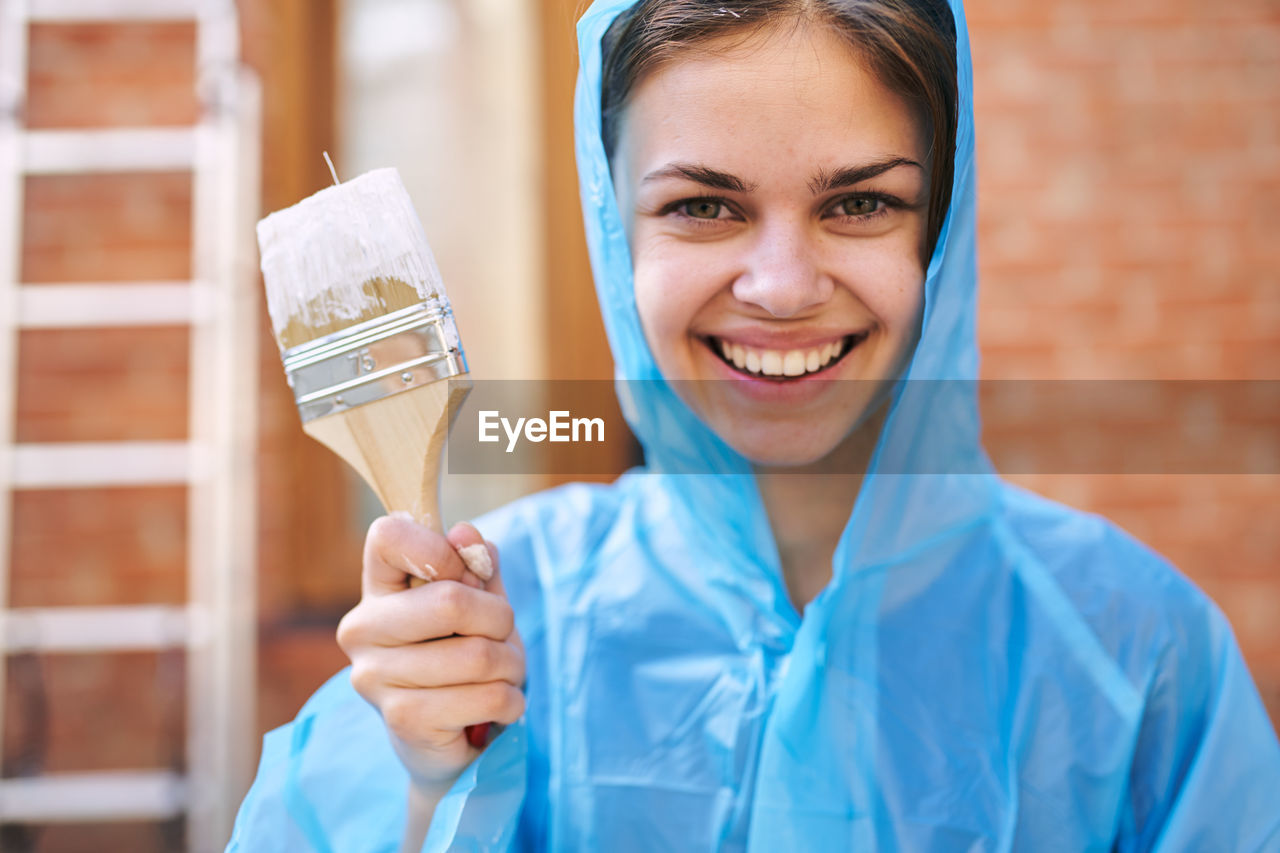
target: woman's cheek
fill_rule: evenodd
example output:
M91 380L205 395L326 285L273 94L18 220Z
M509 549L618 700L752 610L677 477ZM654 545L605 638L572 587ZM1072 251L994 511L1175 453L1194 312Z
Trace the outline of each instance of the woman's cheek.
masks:
M654 357L664 375L669 375L668 359L673 347L673 337L682 334L680 319L683 313L681 303L687 296L687 289L683 287L681 282L665 264L655 264L646 259L639 259L635 272L635 297L641 326Z
M638 256L635 265L635 287L637 306L647 332L649 327L667 334L676 333L683 334L699 310L714 294L714 286L710 284L707 272L706 258L691 252L681 252L665 247L661 250Z
M924 271L916 256L904 250L900 240L895 240L873 252L851 253L840 265L845 283L854 295L879 322L895 331L902 331L915 328L923 306L924 284Z

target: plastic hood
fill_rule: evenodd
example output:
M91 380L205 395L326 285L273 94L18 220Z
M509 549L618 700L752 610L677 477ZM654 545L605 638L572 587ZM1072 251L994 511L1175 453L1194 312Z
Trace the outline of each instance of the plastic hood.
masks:
M887 562L922 540L974 521L991 508L996 485L981 445L975 386L978 362L975 334L976 277L974 148L971 61L963 8L952 2L957 32L959 116L951 206L927 270L921 337L904 382L899 383L866 480L835 555L835 580L851 567ZM581 64L575 102L575 142L586 233L599 301L615 361L619 395L627 421L645 449L647 468L664 477L675 498L685 504L697 533L776 578L779 574L777 552L749 464L697 418L662 379L642 331L635 303L630 255L601 138L601 39L615 17L633 4L630 0L597 0L577 24ZM678 473L709 468L718 475Z

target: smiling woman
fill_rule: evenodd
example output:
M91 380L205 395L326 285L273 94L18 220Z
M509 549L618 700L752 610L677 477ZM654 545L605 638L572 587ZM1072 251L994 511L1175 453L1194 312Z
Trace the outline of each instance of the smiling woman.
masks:
M858 52L832 28L806 22L757 27L746 36L724 35L697 53L659 67L632 88L612 163L614 184L633 255L636 303L645 335L663 377L677 381L687 403L734 448L754 462L770 465L801 465L824 458L843 442L852 440L868 452L872 445L851 435L886 382L899 376L918 337L925 271L920 256L928 219L926 138L909 104L868 71ZM857 385L833 380L870 380Z
M913 0L598 0L579 23L581 65L576 107L577 154L587 238L625 415L645 450L645 466L604 487L574 486L526 498L442 537L399 518L377 521L366 540L364 597L338 630L353 669L319 691L289 730L273 736L231 846L258 849L383 847L524 850L1272 850L1280 830L1269 792L1280 788L1280 751L1223 615L1165 561L1108 523L1013 489L995 475L980 444L975 390L975 212L969 42L959 2ZM502 564L485 587L467 573L459 550L479 547L484 533ZM466 725L499 721L497 738L477 749L464 739ZM411 588L424 563L441 581Z
M831 560L882 428L889 385L903 374L919 336L926 270L950 196L956 105L954 44L948 16L875 3L806 6L785 0L757 0L731 15L698 3L639 3L612 25L604 40L603 137L632 260L637 313L656 366L690 408L733 449L753 463L792 601L802 609L831 579ZM826 475L798 479L817 465Z

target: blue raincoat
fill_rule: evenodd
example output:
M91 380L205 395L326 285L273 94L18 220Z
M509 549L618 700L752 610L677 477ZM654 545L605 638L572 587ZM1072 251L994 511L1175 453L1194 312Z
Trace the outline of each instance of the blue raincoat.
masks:
M570 486L521 500L477 522L501 550L507 587L528 656L527 714L486 747L437 808L425 845L427 850L774 851L861 850L946 851L1280 851L1280 748L1225 618L1209 600L1158 556L1105 521L1016 490L991 473L979 443L974 394L897 395L858 500L835 552L831 583L800 615L791 604L750 467L699 421L661 380L636 315L628 251L600 138L600 37L628 0L598 0L579 23L581 66L576 107L578 161L588 240L603 313L620 378L659 380L621 386L625 414L646 449L647 466L606 487ZM375 710L354 692L344 671L315 694L292 723L266 735L258 778L242 806L228 850L392 851L399 848L408 781ZM908 373L911 379L973 380L977 375L975 221L971 64L963 12L956 1L960 114L951 209L927 271L922 336ZM891 464L924 456L941 457L946 474L888 474ZM708 461L722 474L671 474ZM926 439L928 423L951 425Z

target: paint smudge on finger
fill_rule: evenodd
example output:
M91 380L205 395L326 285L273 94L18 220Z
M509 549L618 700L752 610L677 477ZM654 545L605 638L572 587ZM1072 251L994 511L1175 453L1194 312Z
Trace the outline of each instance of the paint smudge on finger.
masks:
M464 546L458 549L458 553L469 570L482 580L486 582L492 578L494 571L494 566L486 544L481 543Z
M438 571L430 564L424 562L420 567L411 560L408 555L402 553L401 555L405 570L413 576L426 582L430 582L438 579L439 575Z

